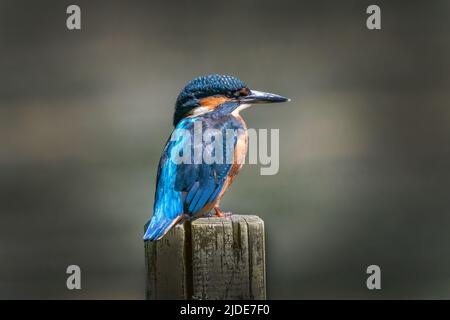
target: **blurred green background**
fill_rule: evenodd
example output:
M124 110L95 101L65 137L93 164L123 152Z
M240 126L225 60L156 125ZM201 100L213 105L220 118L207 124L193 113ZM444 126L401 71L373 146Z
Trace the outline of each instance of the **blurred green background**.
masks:
M368 1L117 1L0 1L0 298L144 298L143 225L151 215L157 162L171 127L173 105L180 89L191 79L199 75L213 73L232 74L244 80L251 88L279 93L293 99L291 103L249 109L242 114L251 128L280 128L280 172L274 176L261 176L257 165L246 165L222 201L225 210L258 215L266 222L268 295L269 299L340 298L450 298L450 180L449 35L450 1L376 1L382 12L382 31L367 31L365 24ZM65 23L67 5L77 3L82 9L82 31L67 31ZM382 267L382 291L366 290L366 267L372 263ZM82 291L66 290L66 268L71 263L82 268Z

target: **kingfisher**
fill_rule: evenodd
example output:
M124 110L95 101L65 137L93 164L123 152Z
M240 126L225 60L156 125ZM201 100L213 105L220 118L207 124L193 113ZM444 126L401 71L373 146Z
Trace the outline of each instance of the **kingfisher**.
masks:
M247 125L239 113L253 104L287 102L288 98L275 94L258 91L251 89L242 81L235 77L228 75L211 74L193 79L182 89L177 98L173 118L174 131L166 144L158 165L153 211L153 215L144 235L144 240L159 240L176 224L185 220L191 220L207 215L222 217L227 216L219 206L220 200L241 169L247 152L248 138ZM218 139L218 134L210 139L203 139L208 131L221 134L222 139ZM222 161L206 161L206 158L213 159Z

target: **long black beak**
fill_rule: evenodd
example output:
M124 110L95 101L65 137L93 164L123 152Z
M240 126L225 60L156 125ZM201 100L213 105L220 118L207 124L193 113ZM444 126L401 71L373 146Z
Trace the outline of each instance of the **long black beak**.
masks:
M254 90L251 90L249 95L242 97L240 100L241 103L255 104L256 103L277 103L289 101L291 100L287 98L282 96L270 93L262 92Z

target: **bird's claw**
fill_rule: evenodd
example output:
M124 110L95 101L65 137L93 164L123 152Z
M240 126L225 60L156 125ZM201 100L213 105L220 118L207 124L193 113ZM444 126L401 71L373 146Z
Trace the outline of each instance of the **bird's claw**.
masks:
M228 217L232 216L233 213L231 212L224 212L220 209L221 208L217 206L217 207L214 208L215 214L214 216L217 217Z

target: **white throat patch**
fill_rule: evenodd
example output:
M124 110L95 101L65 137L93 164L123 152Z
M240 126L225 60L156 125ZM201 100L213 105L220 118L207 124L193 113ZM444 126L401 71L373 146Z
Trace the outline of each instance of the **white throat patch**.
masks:
M250 104L241 104L240 106L235 109L232 113L234 115L238 115L240 111L241 111L250 107L252 105Z
M194 109L191 115L194 116L196 116L207 113L211 111L212 111L212 110L206 107L198 107Z

